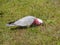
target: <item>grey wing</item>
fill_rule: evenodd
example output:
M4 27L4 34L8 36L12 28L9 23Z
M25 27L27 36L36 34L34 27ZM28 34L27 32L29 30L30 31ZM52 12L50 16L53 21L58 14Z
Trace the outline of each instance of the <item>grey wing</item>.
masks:
M26 16L28 17L25 17L21 19L20 19L14 23L15 25L20 26L30 26L33 22L35 18L36 17L30 16Z

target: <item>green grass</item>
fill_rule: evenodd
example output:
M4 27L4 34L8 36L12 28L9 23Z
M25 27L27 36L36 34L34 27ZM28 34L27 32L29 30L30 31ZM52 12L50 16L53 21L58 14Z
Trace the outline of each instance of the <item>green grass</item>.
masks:
M0 0L0 45L60 45L60 18L59 20L60 16L60 0ZM13 27L6 27L6 23L10 22L11 21L17 20L25 16L28 16L26 15L30 15L40 18L44 21L44 25L43 26L41 25L42 26L33 27L25 29L16 29L12 30L9 28L15 28Z

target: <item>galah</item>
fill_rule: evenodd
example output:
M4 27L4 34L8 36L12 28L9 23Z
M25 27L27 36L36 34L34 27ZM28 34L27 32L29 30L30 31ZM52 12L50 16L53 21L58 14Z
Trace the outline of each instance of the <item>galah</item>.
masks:
M44 22L40 19L33 16L27 16L25 17L24 17L14 22L10 22L7 24L5 25L10 26L22 26L20 27L27 26L28 27L32 25L39 25L43 23Z

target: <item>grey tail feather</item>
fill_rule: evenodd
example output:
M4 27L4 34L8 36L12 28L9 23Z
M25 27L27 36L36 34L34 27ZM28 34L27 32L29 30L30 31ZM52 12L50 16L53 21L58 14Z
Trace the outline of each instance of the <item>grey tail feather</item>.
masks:
M6 24L6 26L16 26L13 24Z
M14 23L15 22L10 22L5 25L7 26L15 26Z

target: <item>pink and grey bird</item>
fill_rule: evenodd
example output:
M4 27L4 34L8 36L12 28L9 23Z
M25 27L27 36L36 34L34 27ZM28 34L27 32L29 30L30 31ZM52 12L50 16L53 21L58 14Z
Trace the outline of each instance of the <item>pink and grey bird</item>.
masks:
M10 22L7 24L5 25L10 26L23 26L21 27L26 26L30 26L34 24L35 25L39 25L43 23L44 22L40 19L33 16L25 16L27 17L23 17L23 18L18 20L14 22Z

